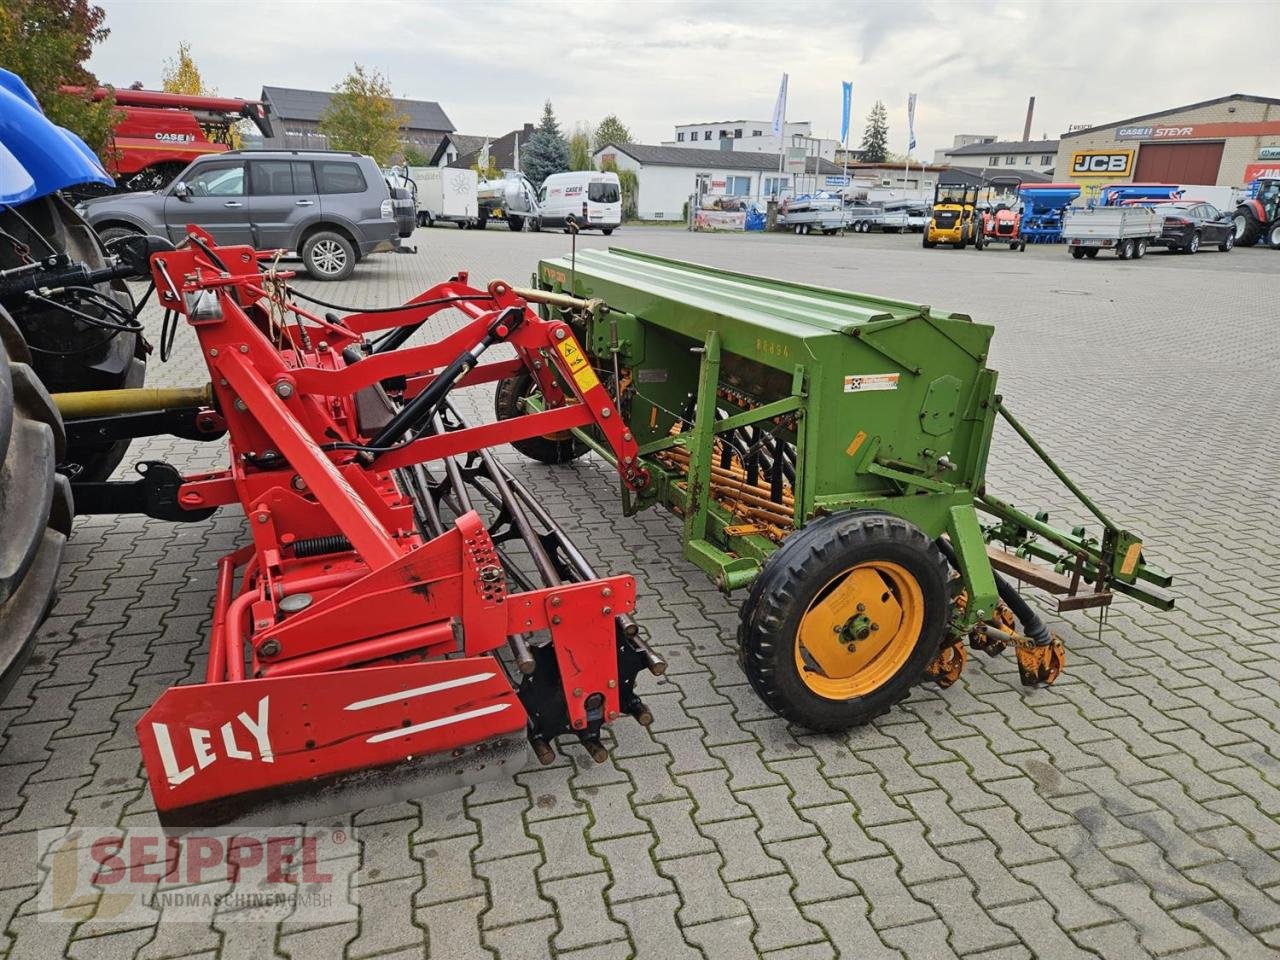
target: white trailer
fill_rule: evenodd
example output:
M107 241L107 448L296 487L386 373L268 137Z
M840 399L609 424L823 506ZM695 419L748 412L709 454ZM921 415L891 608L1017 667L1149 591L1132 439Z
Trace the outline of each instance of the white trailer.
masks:
M1100 249L1113 249L1119 259L1139 259L1144 256L1148 247L1160 234L1164 218L1146 207L1099 207L1098 208L1069 211L1063 224L1062 237L1074 259L1095 258Z
M461 168L417 166L411 167L392 167L389 178L398 186L407 185L413 192L417 210L417 221L420 226L430 226L438 222L450 222L467 229L478 221L477 187L478 176L475 170Z

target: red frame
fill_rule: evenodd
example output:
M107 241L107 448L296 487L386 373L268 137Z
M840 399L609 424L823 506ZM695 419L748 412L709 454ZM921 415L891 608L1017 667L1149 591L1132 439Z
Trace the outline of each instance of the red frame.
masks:
M625 575L512 594L484 523L473 510L440 536L425 540L416 530L412 505L395 484L392 469L572 427L594 425L615 453L624 485L639 490L649 479L638 464L636 445L603 384L580 365L581 350L568 323L541 317L501 282L483 291L468 285L466 274L427 290L397 311L354 314L336 325L279 298L252 247L215 247L208 235L191 226L189 233L204 242L152 257L152 271L162 305L188 317L209 369L217 408L227 424L231 465L226 471L185 477L178 503L190 509L240 503L254 541L219 561L206 684L172 688L139 720L137 729L157 809L164 818L217 817L247 792L305 789L308 782L427 754L470 749L496 736L523 733L527 714L505 680L452 690L459 669L504 676L493 655L513 635L550 630L571 727L586 732L594 709L608 721L620 714L614 617L634 610L635 580ZM504 333L517 358L479 363L455 389L488 383L528 367L542 387L547 410L415 440L368 461L355 449L325 449L326 445L367 441L357 424L354 394L393 378L405 378L405 398L415 395L459 355L474 346L509 308L522 310L522 322ZM465 313L468 322L437 342L346 362L343 351L370 333L415 323L451 306ZM323 714L332 695L389 704L382 721L404 729L370 744ZM294 546L318 538L342 538L333 552L307 556ZM248 749L246 737L256 735L260 706L269 749ZM477 692L494 710L477 713Z

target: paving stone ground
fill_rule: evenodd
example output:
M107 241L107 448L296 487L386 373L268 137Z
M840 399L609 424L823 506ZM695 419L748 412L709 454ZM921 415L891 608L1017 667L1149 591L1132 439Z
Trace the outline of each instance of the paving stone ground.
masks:
M35 837L39 828L155 825L132 725L162 688L202 677L216 559L245 537L238 511L186 526L133 517L81 518L68 550L59 597L30 666L0 712L0 949L12 957L435 958L882 958L1263 957L1280 955L1280 761L1277 757L1280 548L1276 291L1277 254L1263 250L1075 262L1062 250L922 251L917 237L694 236L674 229L622 229L611 242L714 264L933 303L998 325L993 358L1007 402L1099 500L1147 538L1150 555L1178 575L1179 609L1166 615L1121 599L1102 628L1086 615L1047 616L1068 644L1069 669L1053 689L1023 690L1011 658L972 660L961 682L946 692L922 685L901 708L849 736L814 736L776 719L752 694L734 660L736 607L680 556L676 523L657 512L622 518L614 480L598 460L552 469L502 453L603 571L633 571L640 585L639 620L672 666L665 679L641 681L657 722L617 727L610 761L596 767L572 749L551 768L530 767L510 781L361 812L350 820L361 842L358 921L244 923L219 910L201 924L166 922L165 911L132 927L43 921L34 897L50 866ZM458 270L524 282L539 256L568 249L564 235L418 230L418 255L373 257L345 284L303 285L316 294L354 305L396 303ZM994 447L989 482L1004 497L1069 521L1079 512L1003 431ZM167 459L182 468L220 467L223 449L164 438L135 444L129 459ZM152 360L151 384L197 384L205 376L185 329L169 365ZM489 417L488 389L466 391L466 414Z

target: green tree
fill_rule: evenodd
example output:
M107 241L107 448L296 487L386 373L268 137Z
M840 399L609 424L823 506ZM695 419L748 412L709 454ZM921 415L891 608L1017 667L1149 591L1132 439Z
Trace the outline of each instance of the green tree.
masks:
M638 178L636 172L632 170L619 170L614 159L610 158L603 161L601 165L602 170L614 172L618 175L621 195L622 209L622 216L624 220L634 220L638 215L637 199L638 193Z
M629 128L613 113L605 117L596 128L593 141L593 149L597 151L611 143L617 145L633 142L633 135Z
M179 41L177 58L165 60L162 72L162 88L165 92L211 96L216 95L216 90L205 85L200 71L191 54L190 44L185 41Z
M520 147L522 172L538 187L549 175L569 170L569 146L561 132L550 99L544 103L544 111L541 123L528 142Z
M569 152L569 166L571 170L591 170L595 168L592 157L592 131L590 125L586 123L579 123L570 137L568 142Z
M403 149L403 153L404 163L409 166L427 166L430 159L426 153L415 144L406 144Z
M869 114L861 146L864 161L879 163L885 162L887 155L888 131L887 111L882 101L877 100Z
M49 119L77 134L107 162L113 158L112 134L119 117L111 95L96 103L91 97L99 82L84 66L94 48L108 36L103 9L84 0L3 0L0 4L0 65L21 77L32 91ZM82 94L69 94L59 91L62 84L86 88Z
M328 139L330 148L368 154L381 166L400 150L399 131L408 121L408 117L396 109L389 80L375 69L367 70L360 64L354 64L353 70L334 89L334 94L319 121L320 130Z

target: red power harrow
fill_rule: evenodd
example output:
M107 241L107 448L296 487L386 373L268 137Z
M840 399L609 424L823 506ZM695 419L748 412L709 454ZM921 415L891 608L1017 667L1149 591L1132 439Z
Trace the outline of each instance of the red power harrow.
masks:
M661 673L666 664L636 635L632 576L598 577L537 500L486 448L593 424L617 457L623 484L638 490L649 480L636 464L636 445L567 323L543 318L500 280L476 290L462 273L395 309L319 317L291 302L283 274L263 269L251 247L219 247L193 227L183 247L151 257L151 270L163 306L191 323L210 373L215 416L226 421L232 465L223 471L177 479L176 506L189 515L239 503L247 518L253 541L219 562L206 683L171 687L139 720L137 731L158 814L167 827L298 820L512 774L525 762L528 743L543 762L551 762L554 738L571 732L601 761L600 727L626 713L647 724L652 717L633 689L640 669ZM451 404L452 391L509 377L528 369L546 398L546 409L494 423L468 427ZM464 326L435 343L409 347L407 340L430 316L453 307L468 317ZM512 545L522 545L540 584L509 562ZM501 343L514 348L514 358L481 362L486 350Z

